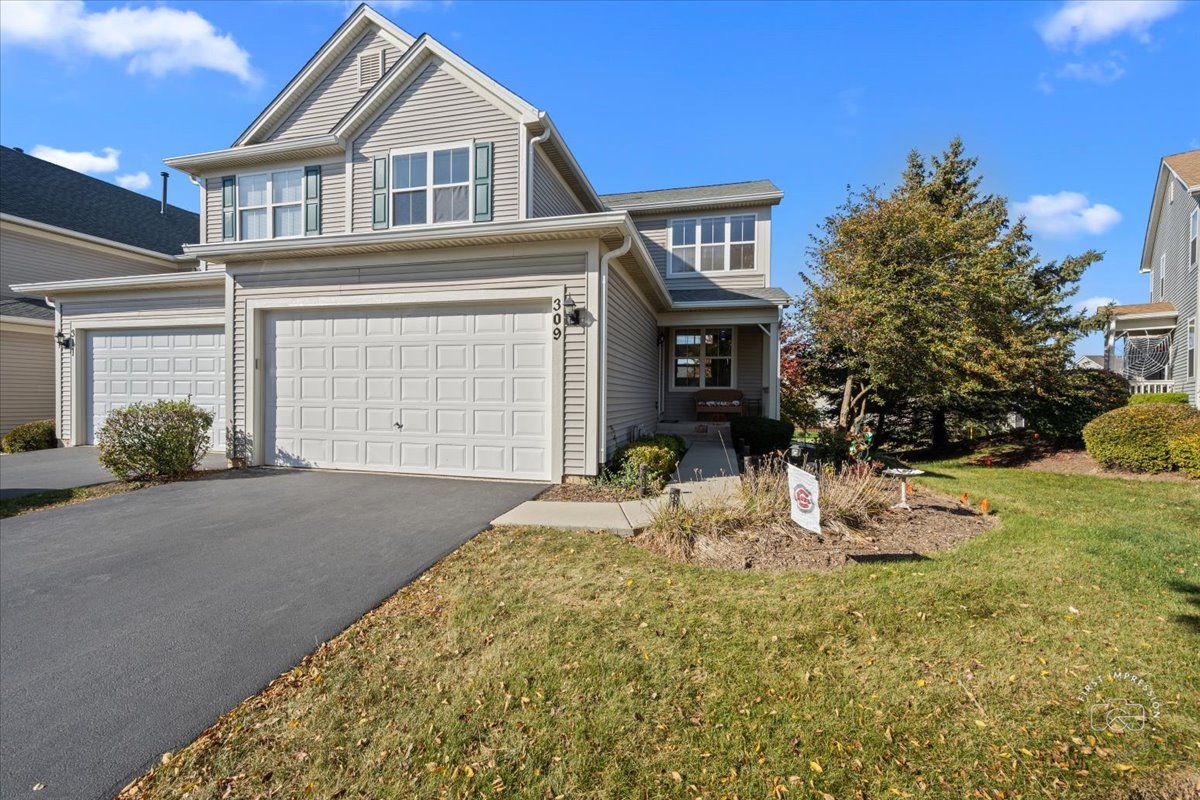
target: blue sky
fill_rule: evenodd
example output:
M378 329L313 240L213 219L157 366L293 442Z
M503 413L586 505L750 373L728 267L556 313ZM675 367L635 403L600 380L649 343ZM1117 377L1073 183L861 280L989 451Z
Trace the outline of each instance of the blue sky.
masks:
M1093 247L1107 254L1085 277L1079 297L1144 302L1148 281L1136 271L1159 157L1200 146L1196 45L1200 40L1200 2L940 3L477 3L379 2L375 7L413 34L427 31L554 118L600 193L770 177L787 193L774 218L774 283L798 292L810 234L853 185L893 183L910 148L935 152L958 134L981 163L986 190L1007 196L1029 215L1042 257L1053 258ZM39 146L65 152L53 156L99 176L156 194L161 158L228 146L354 7L344 2L5 3L0 4L0 143L32 151ZM198 194L178 172L172 178L172 202L195 210Z

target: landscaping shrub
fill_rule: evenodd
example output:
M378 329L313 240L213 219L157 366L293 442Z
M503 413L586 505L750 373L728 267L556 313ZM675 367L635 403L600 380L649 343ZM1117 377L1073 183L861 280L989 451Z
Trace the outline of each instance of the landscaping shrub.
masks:
M53 448L57 447L56 427L54 420L42 420L25 423L14 427L0 442L0 449L5 453L19 453Z
M186 400L180 401L160 400L152 403L135 403L110 413L97 436L100 463L120 480L131 480L145 478L182 476L195 469L209 449L209 433L214 416Z
M752 455L760 455L779 451L789 447L795 431L794 425L788 420L778 420L762 417L736 417L731 422L731 435L735 443L742 439L749 447Z
M1055 386L1030 398L1018 409L1025 419L1027 429L1039 433L1044 437L1064 443L1079 443L1084 426L1093 419L1106 412L1126 405L1130 397L1128 380L1118 374L1105 370L1072 369L1065 372Z
M1187 393L1183 392L1168 392L1164 393L1149 393L1129 395L1127 402L1128 405L1156 404L1187 404L1189 400Z
M1190 433L1200 432L1200 412L1186 405L1170 404L1142 404L1126 406L1107 412L1086 425L1083 432L1087 452L1103 466L1142 472L1159 472L1169 470L1173 464L1168 444L1171 440Z
M609 482L619 485L636 486L640 466L644 464L647 468L647 476L651 485L661 488L670 478L687 447L686 443L680 436L657 434L640 438L621 447L614 454L610 463L610 474L606 477Z
M1173 437L1168 443L1168 449L1172 464L1191 478L1200 479L1200 431L1194 431Z

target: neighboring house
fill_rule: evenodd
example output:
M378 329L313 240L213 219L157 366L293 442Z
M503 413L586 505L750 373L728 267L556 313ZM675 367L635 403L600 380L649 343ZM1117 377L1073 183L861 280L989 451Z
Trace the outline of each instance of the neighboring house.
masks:
M1187 392L1191 403L1200 408L1200 393L1197 389L1197 330L1200 296L1200 149L1163 157L1159 167L1139 271L1150 276L1149 303L1112 306L1106 333L1106 357L1109 366L1119 364L1122 374L1130 380L1133 393L1160 392Z
M182 256L182 245L198 238L199 215L28 155L19 149L0 147L0 436L22 423L55 417L55 311L43 296L29 296L11 287L33 281L57 281L175 273L196 267L196 259Z
M783 194L768 181L598 196L550 118L427 35L413 37L365 5L358 8L230 147L166 161L198 181L202 193L201 240L184 248L202 267L191 274L22 287L55 299L74 348L61 352L60 430L68 444L88 444L112 399L100 388L120 363L146 365L137 376L154 396L184 380L217 385L224 399L215 437L231 457L245 463L549 481L595 474L616 446L667 421L695 421L695 393L703 388L741 389L748 413L778 416L778 323L788 295L771 286L770 213ZM149 330L171 328L178 350L169 362L148 358Z
M1077 357L1074 363L1075 368L1080 369L1100 370L1104 369L1108 369L1119 374L1123 373L1123 358L1115 356L1111 358L1111 364L1107 367L1105 363L1106 357L1103 353L1096 355L1084 355Z

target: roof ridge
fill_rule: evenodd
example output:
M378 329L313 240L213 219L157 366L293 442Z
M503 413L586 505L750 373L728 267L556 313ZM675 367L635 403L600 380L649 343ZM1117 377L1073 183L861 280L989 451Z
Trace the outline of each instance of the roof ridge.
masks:
M758 183L769 183L774 186L773 181L769 177L749 180L711 183L707 184L696 184L648 189L604 193L599 195L601 198L621 195L644 194L655 192L676 191L686 189L695 189L712 188L724 186L734 186Z
M161 201L150 196L102 179L70 168L49 160L40 158L22 150L6 146L0 145L0 150L6 150L17 156L24 156L63 172L67 173L74 179L82 178L146 201L158 205ZM167 207L195 217L198 221L200 215L187 209L168 203Z

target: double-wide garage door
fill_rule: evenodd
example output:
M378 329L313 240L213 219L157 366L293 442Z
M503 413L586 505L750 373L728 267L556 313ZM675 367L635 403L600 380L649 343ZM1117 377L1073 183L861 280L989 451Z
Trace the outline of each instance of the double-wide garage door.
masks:
M214 449L224 448L225 441L225 342L223 329L215 327L191 327L167 329L128 329L90 332L87 336L86 393L89 405L85 443L95 443L96 437L110 411L137 402L151 402L161 399L188 399L214 415L211 438Z
M351 309L271 312L264 321L264 396L265 450L268 462L278 465L547 481L551 473L551 351L548 314L543 304Z

